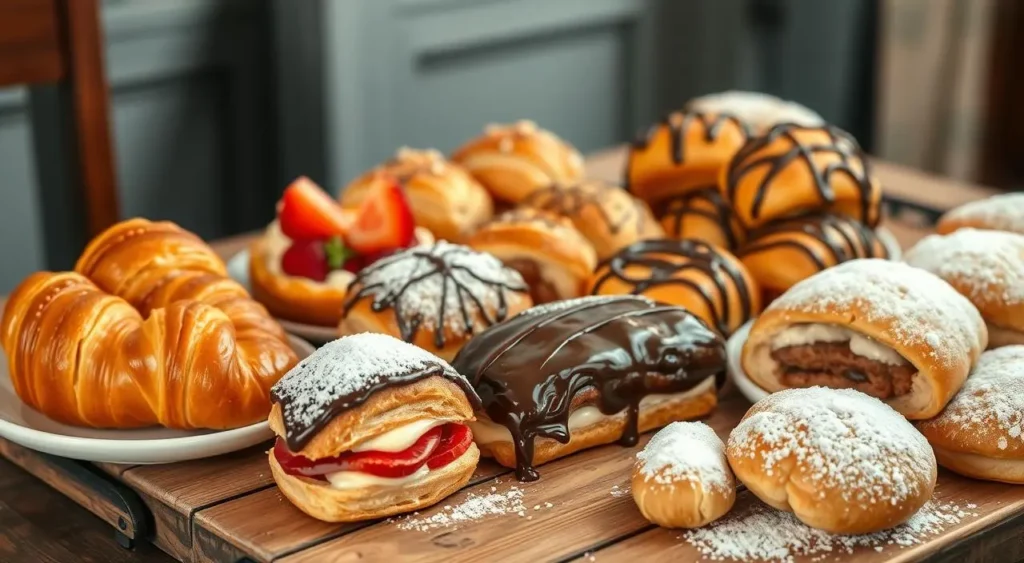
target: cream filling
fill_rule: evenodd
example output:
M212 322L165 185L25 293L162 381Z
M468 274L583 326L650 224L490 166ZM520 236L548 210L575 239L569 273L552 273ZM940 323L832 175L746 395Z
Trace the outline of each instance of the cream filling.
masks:
M352 448L353 452L373 451L390 452L400 452L410 447L430 429L447 423L447 421L432 419L422 419L401 426L370 439Z
M425 463L417 471L405 477L395 478L380 477L368 473L356 471L343 471L325 474L325 478L330 482L332 488L345 490L363 488L372 486L379 487L398 487L424 478L430 471Z
M476 421L467 422L472 430L475 442L479 444L487 444L512 441L512 435L506 427L490 420L477 417ZM576 409L569 415L568 426L570 437L574 430L585 428L607 420L611 420L624 417L624 412L609 415L602 413L597 406L585 406ZM706 392L714 383L714 377L709 377L706 381L685 392L670 394L654 394L644 397L639 404L640 409L656 407L666 402L684 399Z
M835 325L815 323L807 323L794 325L782 331L773 338L771 346L772 350L793 346L810 345L821 342L831 343L848 341L851 352L856 355L875 361L891 365L906 365L906 361L899 353L869 337L845 327Z
M281 264L283 256L293 241L281 231L279 223L276 219L268 225L265 231L262 244L264 259L267 269L273 275L286 277L292 280L297 280L312 286L323 286L346 289L354 278L354 274L346 270L335 270L329 273L325 281L321 282L307 278L291 276L283 272Z

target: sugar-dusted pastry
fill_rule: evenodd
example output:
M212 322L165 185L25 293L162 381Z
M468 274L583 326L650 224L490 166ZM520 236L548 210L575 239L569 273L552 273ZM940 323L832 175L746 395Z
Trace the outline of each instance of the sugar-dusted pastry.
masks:
M770 393L792 387L820 386L855 389L884 400L909 419L918 420L936 416L959 389L988 340L986 326L976 308L946 282L926 271L902 263L872 258L845 262L799 282L769 306L754 323L742 351L742 367L751 380Z
M746 241L746 233L729 204L723 197L717 186L713 185L670 198L653 207L667 236L679 239L698 239L733 252Z
M214 251L193 234L172 223L132 219L113 225L90 242L76 263L74 272L36 272L21 282L6 302L0 329L13 389L27 405L63 424L103 428L134 428L158 425L182 429L225 429L251 425L265 418L270 409L269 388L298 361L281 328L244 288L227 276L226 267Z
M647 205L619 187L599 181L588 180L577 184L553 186L536 191L523 201L524 206L536 208L566 217L572 221L574 225L594 246L599 259L603 260L620 249L639 240L664 237L664 231Z
M520 273L530 289L531 296L535 304L578 297L585 293L587 281L598 261L593 247L566 218L532 208L520 207L503 213L477 230L467 241L467 245L475 249L495 256Z
M697 240L658 239L638 242L623 249L599 266L591 277L590 292L594 294L639 294L660 302L684 307L726 337L761 311L760 292L756 283L741 263L727 251Z
M384 258L361 270L350 285L342 310L338 334L347 335L368 332L389 334L420 347L450 361L467 340L492 325L513 316L532 305L527 286L518 272L505 266L495 257L463 246L440 241L435 244L415 247Z
M688 110L718 113L730 113L750 124L758 133L765 132L775 125L783 123L795 123L805 126L821 126L825 124L824 119L816 112L798 103L784 100L768 94L744 91L728 91L701 96L691 100L685 105Z
M712 429L702 422L673 422L658 432L637 455L632 478L632 495L640 511L646 519L660 526L670 528L697 528L718 519L731 509L735 500L735 480L725 454L725 445Z
M992 196L988 198L971 202L951 210L941 217L936 227L938 233L945 234L964 227L989 230L995 230L1012 232L1024 235L1024 193L1010 193Z
M685 309L657 304L640 296L602 296L581 298L537 306L485 331L466 344L451 365L470 380L483 400L483 409L472 426L476 441L484 456L491 456L504 466L515 467L518 479L529 482L538 478L535 466L580 450L617 441L625 445L636 444L639 433L676 421L696 418L711 412L717 404L716 381L723 381L726 360L723 339Z
M772 128L762 136L754 137L743 146L723 172L719 184L741 222L749 228L755 228L774 220L807 212L827 212L854 218L874 228L880 219L881 185L872 174L868 159L852 136L833 126L807 127L791 124L781 124Z
M485 129L484 134L466 143L452 154L451 159L462 166L482 184L498 202L517 204L535 190L557 184L575 183L583 178L583 157L574 147L551 132L539 127L532 121L521 120L512 124L490 124Z
M976 478L1024 485L1024 374L1024 346L1012 345L983 353L961 390L937 417L917 423L917 427L931 445L940 465L963 475Z
M932 272L950 284L976 306L987 324L989 336L988 346L992 348L1012 344L1024 344L1024 235L1008 232L979 230L964 228L947 235L931 235L918 242L905 256L905 261L911 265Z
M398 182L401 186L411 209L416 224L429 230L436 238L460 243L479 225L492 217L493 204L487 191L461 167L445 160L442 154L435 150L419 150L402 147L394 157L352 181L341 193L340 202L345 207L358 207L379 184Z
M749 134L746 124L729 114L693 112L672 112L635 140L630 149L627 162L625 182L629 191L642 200L653 206L670 197L677 196L717 183L722 170L748 138Z
M811 214L788 219L779 219L749 233L749 240L736 253L763 291L768 302L800 281L825 269L850 260L861 258L889 258L889 250L879 239L875 231L859 221L842 216L823 214Z
M778 509L791 512L806 525L837 534L863 534L890 528L906 521L931 498L937 476L936 459L926 439L901 415L877 399L857 391L815 388L782 391L766 397L751 407L729 437L726 452L735 477L764 502Z
M473 409L481 403L467 380L441 359L423 350L386 335L365 333L342 338L325 345L289 372L270 390L274 404L268 421L278 440L268 456L273 478L286 498L310 516L330 523L375 519L432 506L464 485L474 472L480 455L466 422L474 419Z

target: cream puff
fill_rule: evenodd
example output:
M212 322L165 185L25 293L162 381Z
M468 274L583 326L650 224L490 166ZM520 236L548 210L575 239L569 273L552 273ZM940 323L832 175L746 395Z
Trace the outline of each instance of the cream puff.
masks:
M348 522L380 518L433 505L462 487L474 472L480 455L467 425L480 401L468 381L437 356L386 335L360 334L330 342L294 367L271 389L272 409L268 423L278 439L268 456L273 478L286 498L308 515L327 522Z
M540 477L534 467L580 450L617 441L624 445L636 444L639 433L676 421L696 418L711 412L717 404L716 382L723 382L726 358L723 338L683 308L656 304L647 298L636 296L594 296L536 306L485 331L466 344L451 365L460 373L465 374L482 398L484 406L472 428L480 450L506 467L515 467L518 479L529 482Z
M1010 193L992 196L988 198L970 202L953 209L942 216L936 226L937 233L946 234L965 227L979 229L1005 231L1024 235L1024 193Z
M369 332L389 334L427 350L449 361L470 338L492 325L511 317L532 305L528 287L518 272L505 266L496 257L459 245L440 241L432 245L414 247L381 259L360 271L350 285L342 308L339 335Z
M762 133L781 123L794 123L805 126L815 127L824 125L825 121L820 115L807 107L792 101L787 101L765 93L742 91L728 91L709 94L690 100L686 105L687 110L715 113L730 113L750 124L757 133Z

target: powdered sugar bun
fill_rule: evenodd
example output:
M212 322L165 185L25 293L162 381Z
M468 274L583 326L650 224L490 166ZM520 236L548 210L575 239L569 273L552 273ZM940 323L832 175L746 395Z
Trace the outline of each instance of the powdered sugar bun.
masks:
M672 528L696 528L719 518L730 510L735 500L735 481L725 455L725 445L710 427L700 422L674 422L657 433L637 456L632 479L632 491L635 502L646 519L660 526Z
M798 331L814 330L846 333L845 338L805 338L804 344L814 346L824 342L841 346L845 341L852 353L886 365L913 368L909 389L902 393L895 391L886 397L887 403L912 421L936 416L962 385L971 367L988 343L988 331L977 309L950 285L930 272L902 263L878 259L861 259L847 262L821 272L798 283L771 304L755 322L742 352L743 369L755 383L771 393L786 388L784 367L776 358L777 350Z
M760 401L751 408L730 435L727 448L728 460L737 478L762 500L775 508L792 512L805 524L834 533L859 534L890 528L907 520L931 497L937 476L935 457L926 439L898 413L881 401L857 391L814 387L779 392Z
M825 124L825 120L817 113L803 105L764 93L741 91L728 91L701 96L686 103L686 108L690 110L719 113L731 113L752 126L758 131L764 131L777 124L788 122L806 126L819 126Z
M971 375L959 393L938 417L918 423L918 428L932 445L940 465L969 477L1020 484L1024 484L1024 346L1016 345L988 351L981 355Z
M980 229L1005 231L1024 234L1024 193L1011 193L992 196L988 198L967 203L948 212L941 218L936 227L937 232L944 234L949 233L961 228L970 227Z
M931 235L922 240L905 255L907 263L934 273L949 283L977 307L988 325L990 348L1013 344L1024 344L1024 236L1015 233L964 228L947 235Z

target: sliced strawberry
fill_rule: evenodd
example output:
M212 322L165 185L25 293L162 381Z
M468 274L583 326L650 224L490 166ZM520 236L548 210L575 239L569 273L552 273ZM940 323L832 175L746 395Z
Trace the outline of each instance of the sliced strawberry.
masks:
M321 282L325 280L330 270L323 242L315 240L295 240L282 256L281 263L282 271L291 276L307 278Z
M278 440L274 450L278 462L287 473L313 477L341 471L359 471L386 478L400 478L414 473L425 464L437 448L441 440L442 428L436 427L423 434L412 446L400 452L367 451L363 452L347 452L335 457L313 460L291 453L282 440Z
M397 182L381 182L372 189L360 206L353 223L345 234L346 244L360 254L370 255L411 246L415 236L415 224L411 209L401 188Z
M463 455L473 442L472 432L467 425L451 423L443 426L440 444L426 463L429 469L433 470L444 466L454 461Z
M327 193L311 180L304 176L298 178L286 189L278 206L278 218L282 232L291 239L300 240L321 240L336 236L344 236L352 220L351 214L343 210Z

